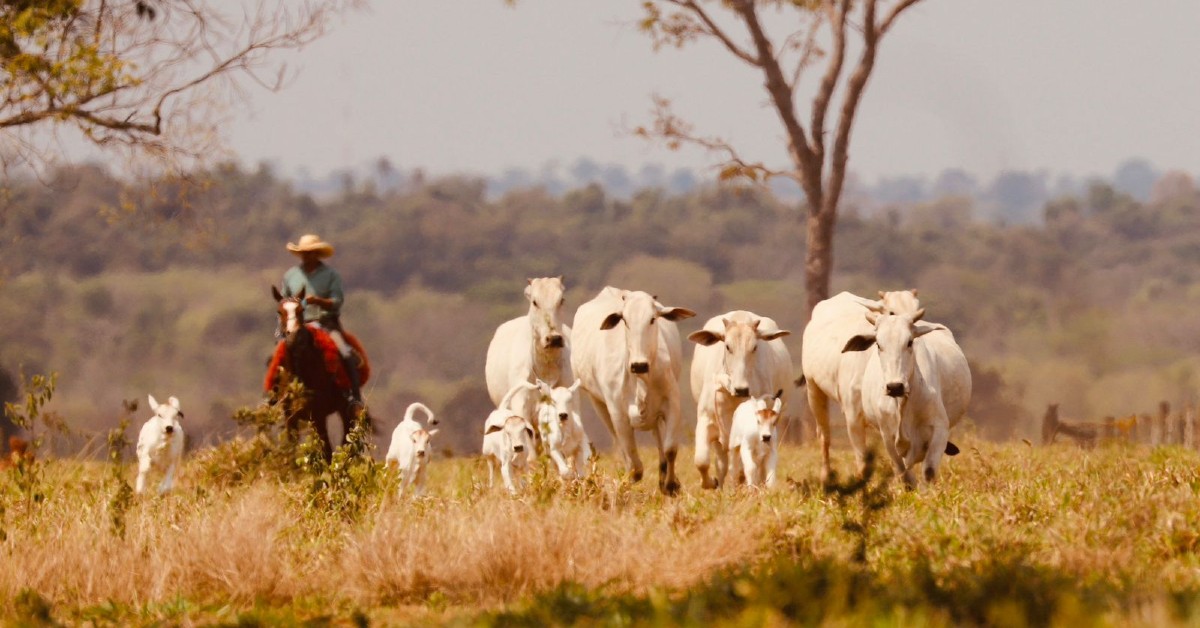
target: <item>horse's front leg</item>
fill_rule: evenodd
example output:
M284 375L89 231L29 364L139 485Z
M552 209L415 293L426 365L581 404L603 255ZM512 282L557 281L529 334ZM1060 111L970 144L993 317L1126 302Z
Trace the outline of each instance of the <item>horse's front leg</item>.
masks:
M311 422L316 433L322 444L322 451L326 462L332 461L332 446L327 423L327 416L323 415L319 416L311 415Z

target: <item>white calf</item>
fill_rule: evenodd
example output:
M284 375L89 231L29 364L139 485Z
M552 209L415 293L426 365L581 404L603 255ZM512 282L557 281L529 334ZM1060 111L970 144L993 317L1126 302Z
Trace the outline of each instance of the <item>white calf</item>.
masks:
M151 469L162 469L166 472L157 490L161 494L172 489L175 471L182 458L184 446L184 432L178 419L183 417L178 398L171 396L167 404L159 404L151 394L148 398L150 408L155 414L145 422L139 434L136 450L138 457L138 473L135 490L139 494L144 492L146 479Z
M489 478L489 486L493 485L495 468L499 467L505 486L509 492L514 494L524 488L523 472L530 463L535 451L533 443L534 430L527 421L516 415L510 415L499 425L493 424L486 428L482 448L483 455L488 458Z
M579 399L577 393L581 383L578 379L569 387L553 387L538 379L541 396L538 406L538 429L552 459L556 464L561 478L565 480L587 477L587 463L592 451L592 446L582 424L579 408Z
M495 468L499 466L506 488L514 494L525 485L521 476L525 468L534 462L536 454L534 443L534 431L527 417L523 416L523 409L510 407L514 397L527 390L538 390L538 386L529 382L519 382L508 391L498 405L497 409L491 412L485 421L482 453L488 461L489 469L489 486L493 485Z
M730 437L731 468L734 478L738 478L744 470L745 481L748 486L756 487L765 485L768 489L774 486L778 444L778 423L782 408L782 390L773 395L767 395L751 399L740 404L734 412Z
M393 462L398 466L401 476L399 493L402 497L406 488L412 487L414 495L420 496L424 491L426 461L429 459L429 444L431 437L438 433L437 429L425 430L421 423L413 418L414 412L419 409L425 413L427 422L431 425L435 425L439 422L431 410L423 404L415 402L408 406L403 419L393 431L392 440L385 461L390 466Z

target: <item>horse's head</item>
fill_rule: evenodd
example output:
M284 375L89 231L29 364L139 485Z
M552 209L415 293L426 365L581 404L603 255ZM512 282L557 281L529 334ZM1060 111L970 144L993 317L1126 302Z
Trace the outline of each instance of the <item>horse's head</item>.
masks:
M302 288L297 295L284 297L276 287L272 285L272 294L277 303L277 310L280 320L280 327L290 339L295 334L303 328L303 318L304 302L306 294L306 288Z

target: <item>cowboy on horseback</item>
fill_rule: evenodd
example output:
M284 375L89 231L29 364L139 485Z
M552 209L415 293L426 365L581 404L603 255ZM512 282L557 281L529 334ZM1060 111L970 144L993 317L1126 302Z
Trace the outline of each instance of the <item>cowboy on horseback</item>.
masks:
M285 271L280 292L285 298L305 293L303 319L305 323L316 322L325 330L336 345L350 382L349 396L352 404L365 407L361 395L358 359L349 343L345 339L340 320L340 313L344 300L342 281L338 272L321 260L334 255L334 246L322 241L316 234L307 234L302 236L296 244L289 242L285 248L300 258L300 263Z

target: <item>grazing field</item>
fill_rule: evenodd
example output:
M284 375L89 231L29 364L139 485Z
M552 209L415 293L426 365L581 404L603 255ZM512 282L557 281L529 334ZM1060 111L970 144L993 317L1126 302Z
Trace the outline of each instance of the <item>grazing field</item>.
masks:
M946 461L937 485L906 492L882 468L863 486L844 481L829 489L815 483L819 453L812 447L784 447L780 463L781 486L770 492L701 490L689 454L682 456L683 495L673 499L659 495L653 473L636 486L618 481L611 456L601 456L593 479L564 487L542 467L522 498L509 498L498 484L490 489L481 459L434 459L425 499L396 498L395 479L374 462L341 454L326 468L307 446L291 447L262 434L190 454L172 494L138 498L128 492L133 465L51 459L0 472L0 623L27 620L106 623L281 622L328 619L341 623L444 623L492 625L675 623L756 625L774 619L841 624L867 621L906 625L1091 623L1182 624L1200 619L1200 457L1184 449L1110 445L1087 451L1060 445L1044 448L957 438L964 453ZM851 469L849 452L837 452L836 469Z

